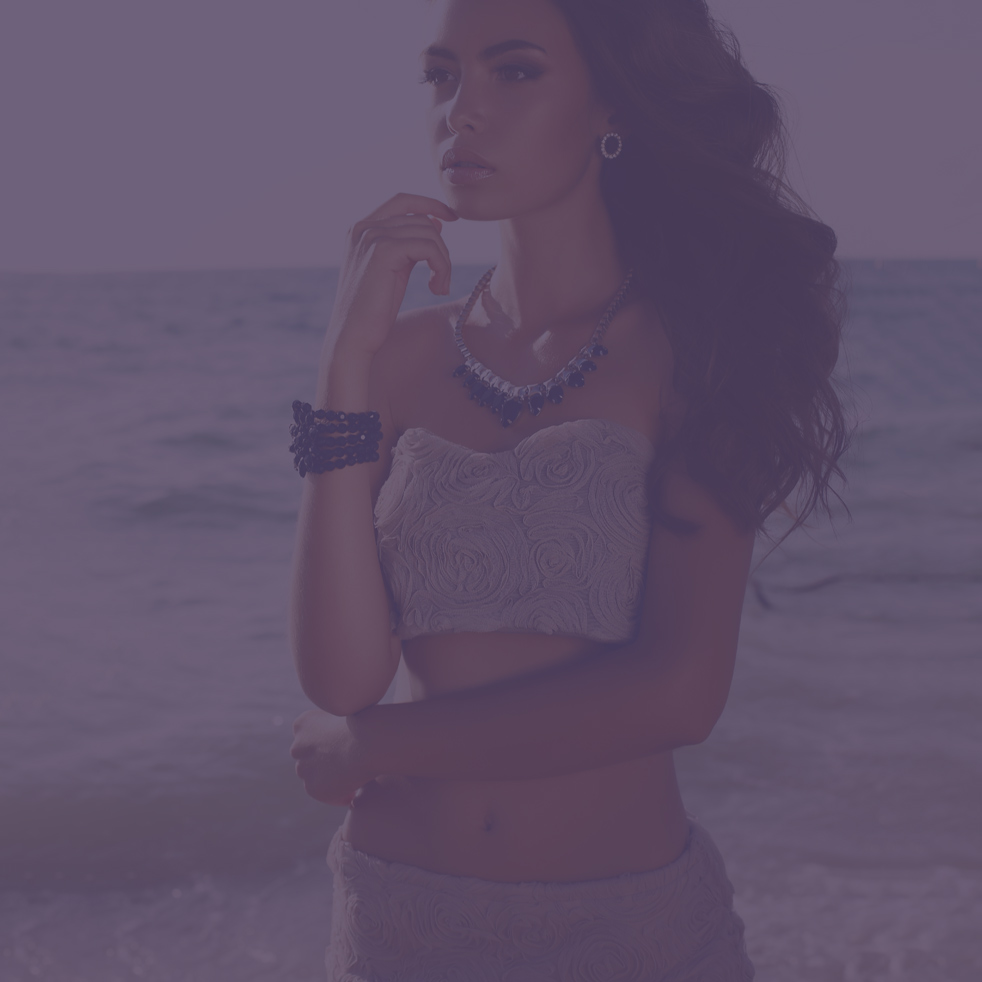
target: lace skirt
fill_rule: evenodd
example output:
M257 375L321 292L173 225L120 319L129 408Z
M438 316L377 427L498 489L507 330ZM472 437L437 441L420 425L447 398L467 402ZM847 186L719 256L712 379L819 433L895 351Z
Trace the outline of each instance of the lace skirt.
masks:
M336 833L326 857L334 876L331 939L326 960L329 982L613 982L748 982L755 976L744 943L744 923L732 908L733 890L717 847L705 829L689 815L689 835L685 849L675 862L654 870L589 881L507 883L439 873L375 857L354 848Z

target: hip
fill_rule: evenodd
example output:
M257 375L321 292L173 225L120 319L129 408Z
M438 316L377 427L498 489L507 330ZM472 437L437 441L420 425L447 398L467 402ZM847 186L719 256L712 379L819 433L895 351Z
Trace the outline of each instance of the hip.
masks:
M356 849L336 833L328 853L328 864L334 876L330 944L326 961L331 980L390 982L407 979L465 978L474 982L521 982L560 978L575 982L594 982L601 978L686 982L711 979L750 982L755 974L745 949L743 921L732 908L733 892L721 855L707 832L692 818L682 853L672 862L655 870L581 882L533 882L499 883L475 877L450 876L402 863L385 861Z

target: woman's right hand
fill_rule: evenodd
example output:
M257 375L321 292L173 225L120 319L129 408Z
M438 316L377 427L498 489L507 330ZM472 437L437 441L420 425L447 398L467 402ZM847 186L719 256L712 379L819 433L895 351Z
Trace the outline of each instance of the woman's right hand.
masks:
M418 261L425 261L433 271L428 285L433 293L447 295L450 289L451 263L449 252L441 234L441 219L457 221L458 215L441 201L427 196L400 193L390 199L364 219L354 224L348 232L346 256L340 273L329 333L333 348L338 347L372 357L378 352L398 315L412 270Z

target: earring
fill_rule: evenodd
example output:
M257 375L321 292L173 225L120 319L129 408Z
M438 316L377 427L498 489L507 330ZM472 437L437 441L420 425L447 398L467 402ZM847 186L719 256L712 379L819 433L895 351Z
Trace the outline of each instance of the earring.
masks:
M623 141L619 134L610 131L602 138L600 146L601 152L606 159L614 159L619 156L623 148ZM617 150L613 153L608 153L606 147L606 141L611 137L615 138L618 142Z

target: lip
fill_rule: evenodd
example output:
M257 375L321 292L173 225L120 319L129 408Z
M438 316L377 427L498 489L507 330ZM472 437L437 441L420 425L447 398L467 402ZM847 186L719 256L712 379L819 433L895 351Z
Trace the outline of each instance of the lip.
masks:
M489 168L466 166L456 167L450 166L442 172L448 182L453 185L470 185L495 175L495 171Z
M472 151L461 147L455 147L448 150L444 155L442 159L442 169L445 170L451 167L456 163L467 162L479 165L481 167L493 171L494 169L484 158Z

